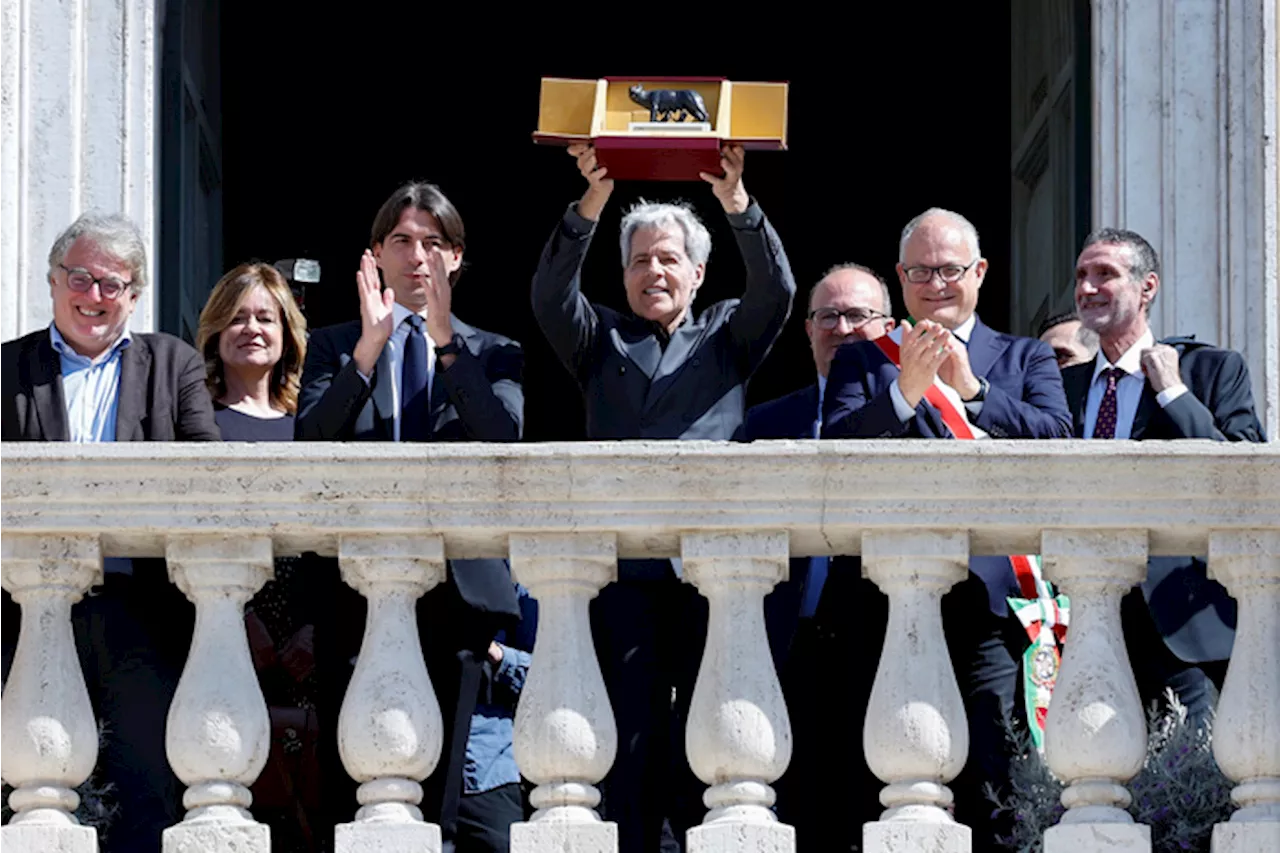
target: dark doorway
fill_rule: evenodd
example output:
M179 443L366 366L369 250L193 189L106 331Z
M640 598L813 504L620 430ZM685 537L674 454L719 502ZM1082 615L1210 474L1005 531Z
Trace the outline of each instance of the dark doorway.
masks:
M454 312L470 323L517 339L525 346L526 437L534 441L582 437L582 408L574 381L552 355L530 313L528 286L541 249L566 206L585 186L565 151L533 145L540 78L672 73L790 81L789 151L750 153L744 178L784 240L801 291L787 328L750 388L750 402L763 401L812 381L813 367L802 325L807 288L833 263L855 260L881 271L898 297L893 271L900 229L910 217L933 205L959 210L977 224L991 268L982 292L982 317L995 328L1008 327L1010 12L1008 3L844 5L838 15L749 15L743 6L614 20L599 7L545 7L539 16L513 14L498 6L361 4L326 7L288 3L225 3L223 17L225 267L250 258L314 257L322 264L322 283L308 290L308 317L315 327L357 317L354 275L376 208L397 185L409 178L433 179L455 201L467 224L469 268L458 284ZM624 307L616 237L620 210L636 198L689 198L710 225L716 245L696 307L739 295L742 269L718 205L703 184L620 185L601 224L583 277L592 300Z

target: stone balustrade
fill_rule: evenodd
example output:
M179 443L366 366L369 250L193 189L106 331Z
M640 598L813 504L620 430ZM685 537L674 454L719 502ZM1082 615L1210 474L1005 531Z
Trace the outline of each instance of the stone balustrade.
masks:
M889 598L891 625L862 729L869 765L884 782L882 818L863 829L867 853L972 850L969 830L949 817L950 783L968 755L965 713L943 641L939 600L963 576L969 555L1042 553L1046 574L1073 597L1072 633L1047 725L1046 761L1067 786L1064 818L1045 835L1047 852L1150 851L1150 833L1123 810L1146 744L1145 724L1121 633L1118 601L1143 575L1148 555L1208 555L1210 570L1241 603L1235 651L1219 706L1215 756L1235 787L1236 813L1214 831L1213 853L1276 850L1280 832L1280 448L1210 442L868 442L648 443L644 442L517 445L2 445L3 585L22 606L21 636L4 693L0 762L15 814L0 838L10 851L96 851L96 834L75 822L76 793L97 760L94 723L70 629L70 606L101 578L102 558L167 556L171 578L196 605L196 633L166 730L168 759L186 786L186 817L165 834L165 850L268 851L268 832L253 820L248 788L265 762L268 724L241 622L243 604L271 573L271 557L309 551L338 556L344 579L369 601L364 641L337 727L342 762L359 786L357 818L336 831L339 851L439 850L439 830L421 819L422 783L440 761L441 715L414 630L414 601L443 578L447 558L504 557L543 607L532 665L516 718L515 751L538 811L511 831L515 853L616 852L616 828L597 815L598 785L614 759L618 736L589 631L588 601L615 578L618 557L682 557L686 577L710 603L708 635L684 740L691 766L706 785L706 820L688 834L691 851L796 851L795 831L774 818L772 786L789 762L792 732L763 629L762 599L786 574L788 556L862 554L865 572ZM802 850L821 850L820 839L801 839Z

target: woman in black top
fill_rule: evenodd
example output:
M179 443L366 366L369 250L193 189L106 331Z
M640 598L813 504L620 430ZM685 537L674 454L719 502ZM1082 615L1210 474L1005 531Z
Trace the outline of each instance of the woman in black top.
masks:
M197 345L205 360L208 386L215 403L215 417L224 441L276 441L293 439L295 411L306 347L306 323L282 274L269 264L255 263L238 265L216 284L200 317Z
M321 732L316 710L315 638L317 617L326 612L319 591L339 581L324 575L326 566L312 555L275 558L275 575L246 606L245 621L252 655L273 724L271 750L266 767L252 787L254 816L271 827L273 850L298 853L321 850L332 830L319 811L321 796L318 752ZM282 274L266 263L242 264L226 274L215 286L200 317L197 345L205 360L208 386L215 403L215 417L224 441L291 441L306 345L306 323Z

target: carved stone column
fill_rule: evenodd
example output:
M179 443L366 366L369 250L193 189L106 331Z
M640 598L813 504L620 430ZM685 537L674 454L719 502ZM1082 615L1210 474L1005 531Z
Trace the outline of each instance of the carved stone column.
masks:
M1212 853L1250 853L1263 850L1280 850L1280 530L1213 531L1209 544L1209 570L1239 602L1235 640L1213 730L1213 751L1221 771L1237 783L1231 797L1239 807L1228 822L1216 825L1212 837Z
M879 796L886 809L880 820L863 825L863 849L869 853L927 849L939 853L967 853L972 848L970 827L956 823L947 810L954 798L947 784L963 769L968 753L968 722L942 628L941 599L945 592L968 575L968 535L962 531L905 530L864 532L861 559L865 573L889 598L889 613L884 644L865 718L862 740L869 768L887 784Z
M170 578L196 606L196 621L189 654L167 717L166 752L177 777L188 786L182 802L188 810L182 822L163 831L163 853L199 850L211 853L270 853L270 827L255 821L248 811L252 798L249 788L265 765L270 749L270 720L250 653L244 623L244 605L273 573L273 549L269 536L198 535L170 537L165 550Z
M1132 797L1123 784L1140 772L1146 754L1147 738L1146 722L1127 652L1120 619L1120 599L1145 576L1148 550L1146 530L1083 531L1073 530L1044 530L1041 551L1045 572L1071 599L1071 630L1046 722L1045 755L1049 767L1067 786L1061 801L1067 809L1059 824L1045 833L1045 853L1080 853L1084 850L1151 852L1150 827L1135 823L1126 810Z
M60 853L97 853L96 830L79 825L73 814L80 801L73 789L88 778L97 762L98 732L76 650L70 616L71 607L89 587L102 582L102 560L97 536L46 536L27 534L3 535L2 583L22 609L20 634L3 696L4 724L0 732L0 761L5 781L14 787L8 802L16 813L0 833L0 843L6 852L21 853L56 850Z
M538 633L529 672L521 696L515 720L514 750L522 775L539 785L530 795L536 810L530 821L511 825L511 853L617 853L618 843L616 823L601 821L594 807L601 801L596 785L606 774L616 756L617 734L613 714L594 647L589 618L589 600L617 577L615 536L611 534L512 534L509 544L513 577L528 588L539 605Z
M444 720L425 664L416 621L415 601L445 578L444 540L439 536L394 534L342 535L338 546L343 580L363 594L368 602L366 625L358 660L337 721L339 749L345 769L360 785L356 796L361 805L353 822L335 827L336 853L439 853L442 844L438 825L425 823L418 805L424 793L420 782L434 770L441 756Z
M778 822L770 808L776 799L771 785L785 770L791 758L792 742L789 719L768 644L763 613L763 597L788 574L788 535L784 532L691 533L682 535L683 574L710 602L707 640L691 702L686 732L686 748L691 769L709 787L703 799L710 810L701 825L687 830L687 853L728 853L732 851L767 851L781 853L795 850L795 828Z

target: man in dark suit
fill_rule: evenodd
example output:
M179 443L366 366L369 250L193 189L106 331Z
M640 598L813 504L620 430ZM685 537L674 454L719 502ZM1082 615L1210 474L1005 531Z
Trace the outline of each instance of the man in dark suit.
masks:
M933 208L912 220L903 230L897 271L911 320L880 340L841 345L833 359L824 401L823 438L951 437L1052 438L1068 435L1069 416L1053 351L1041 341L995 332L980 321L975 311L988 262L981 256L976 229L961 215ZM1023 595L1008 558L972 558L969 577L943 597L943 624L970 725L969 761L951 786L956 798L956 818L972 828L975 849L986 849L1000 830L982 790L986 781L999 788L1007 779L1009 753L1003 719L1014 714L1019 660L1028 639L1010 612L1006 599ZM860 670L851 677L848 700L861 709L872 687L887 620L887 599L861 574L858 560L837 560L815 613L819 648L796 656L819 661L856 647ZM856 808L860 819L844 824L856 828L878 816L876 798L880 785L867 770L859 747L848 759L861 769Z
M1063 370L1064 385L1074 421L1074 436L1081 438L1152 440L1199 438L1221 441L1266 441L1255 411L1247 368L1240 354L1185 338L1170 338L1157 344L1148 322L1149 309L1161 286L1159 258L1149 243L1135 232L1104 227L1088 236L1077 262L1075 299L1082 322L1101 338L1097 358ZM1125 636L1141 694L1146 702L1158 697L1166 686L1174 688L1182 702L1196 715L1212 710L1214 692L1209 682L1221 685L1234 637L1236 606L1221 585L1207 578L1204 561L1192 558L1160 557L1150 559L1146 580L1122 602Z
M523 427L522 352L518 343L463 323L450 313L452 290L464 264L465 232L460 214L438 187L425 183L409 183L396 190L377 213L357 277L361 319L312 333L302 376L296 436L301 440L442 441L519 441ZM472 717L482 686L489 646L498 632L515 626L520 612L506 560L450 560L447 582L428 592L417 605L425 659L444 715L446 740L439 768L424 784L423 814L439 823L447 851L473 826L485 824L505 838L507 826L523 814L496 800L492 814L459 817L465 750ZM345 585L338 586L330 647L317 653L327 658L330 719L336 720L363 628L364 599ZM336 744L329 744L334 777L345 781L335 787L334 815L350 815L355 807L354 786L337 765ZM466 798L466 808L484 808L483 795Z
M742 425L746 382L767 354L788 316L795 286L780 240L742 184L743 152L739 147L722 151L723 177L702 173L726 214L744 263L747 280L742 299L718 302L696 317L691 304L703 280L711 243L709 232L686 206L641 204L623 217L621 239L623 280L630 312L617 312L591 302L582 294L580 271L596 224L614 185L588 145L569 148L589 186L580 201L570 206L545 247L532 286L533 312L554 350L583 390L589 438L731 439ZM603 787L605 817L618 823L620 853L652 853L659 845L665 817L677 836L702 819L701 795L705 787L693 775L683 754L683 725L705 640L706 604L691 585L679 583L670 560L619 562L619 578L592 602L594 636L618 729L619 753Z
M74 442L220 440L200 354L188 344L167 334L131 333L127 324L148 284L145 243L135 225L122 216L85 214L58 236L49 254L49 276L54 318L49 327L4 344L0 358L3 374L2 440ZM96 778L115 787L106 795L120 808L101 838L104 852L158 848L162 830L182 819L182 787L168 766L164 743L165 719L190 643L193 608L166 576L164 560L106 559L103 586L73 606L72 621L81 662L97 718L104 727ZM4 667L6 679L17 639L20 608L4 593Z
M756 405L747 411L743 433L746 440L819 438L822 419L822 402L832 359L840 344L878 338L895 328L888 285L874 270L860 264L848 263L832 267L810 291L805 326L816 370L816 381L787 395ZM812 618L826 576L828 559L824 557L792 558L789 580L779 584L765 600L766 624L776 667L782 673L789 646L799 621Z

